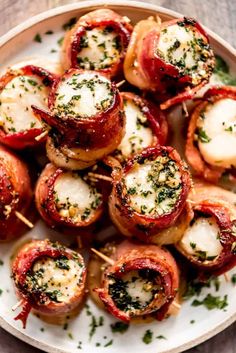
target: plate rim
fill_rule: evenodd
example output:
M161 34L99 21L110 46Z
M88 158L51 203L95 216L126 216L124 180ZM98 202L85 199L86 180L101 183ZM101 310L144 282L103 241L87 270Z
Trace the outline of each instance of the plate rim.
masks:
M50 9L40 13L24 21L11 29L5 34L0 37L0 48L28 29L50 18L74 11L87 8L117 6L151 10L174 18L183 16L181 13L159 6L145 2L125 0L90 0L65 5ZM229 318L218 324L212 329L204 334L183 344L178 347L163 351L163 353L179 353L196 346L206 341L221 332L236 321L236 312L234 312ZM0 327L15 337L32 346L43 350L49 353L68 353L64 349L56 348L46 343L39 341L11 326L0 314ZM205 26L204 27L209 35L211 37L228 51L232 57L236 58L236 49L219 35Z

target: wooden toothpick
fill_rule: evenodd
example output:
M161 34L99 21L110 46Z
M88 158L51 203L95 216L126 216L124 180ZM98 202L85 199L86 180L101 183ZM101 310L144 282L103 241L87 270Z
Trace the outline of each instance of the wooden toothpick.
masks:
M229 282L230 281L228 273L224 273L224 277L226 282Z
M88 176L94 179L98 179L110 182L112 182L112 178L101 174L90 172L89 171Z
M24 300L22 298L21 300L17 302L14 306L13 305L11 310L14 311L20 306L23 304Z
M48 130L43 131L40 135L39 135L35 137L35 139L36 141L40 141L42 139L46 136L47 136L48 132Z
M15 211L15 214L18 219L19 219L24 223L30 228L32 229L34 226L34 224L29 221L26 217L19 212L17 211Z
M116 262L102 253L93 248L91 248L92 253L93 252L98 256L111 265L114 265L115 263Z
M126 81L127 80L123 80L119 82L116 84L116 88L117 86L118 88L122 86Z

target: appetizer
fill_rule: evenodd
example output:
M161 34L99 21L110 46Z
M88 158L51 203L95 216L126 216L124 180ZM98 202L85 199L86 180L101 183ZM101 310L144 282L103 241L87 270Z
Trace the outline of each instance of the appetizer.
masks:
M168 126L166 117L162 111L153 103L131 92L120 92L123 99L124 108L124 112L126 119L125 134L120 144L113 154L120 162L124 162L126 159L139 152L143 149L150 146L154 146L158 144L164 145L166 141L168 133Z
M33 147L46 140L41 138L38 142L36 138L44 132L44 125L35 115L30 105L36 105L42 109L46 109L48 100L49 90L56 78L55 75L40 67L28 65L17 69L8 71L0 79L0 142L14 149L23 149L27 147Z
M12 240L17 238L23 234L27 230L26 224L22 222L18 215L24 216L28 215L32 197L31 181L28 173L28 169L25 163L11 151L0 145L0 242Z
M157 320L161 320L165 318L170 306L174 299L177 293L179 284L179 275L176 263L170 252L163 248L153 245L142 245L134 242L124 241L113 249L112 257L114 261L114 265L107 265L102 275L102 281L99 288L95 289L106 308L112 315L123 321L128 322L133 319L149 315L154 316Z
M110 77L114 77L121 72L124 58L132 30L132 27L129 19L125 16L121 16L112 10L106 9L100 9L91 12L79 18L78 22L75 25L66 35L63 42L62 55L62 63L65 70L71 68L79 68L89 70L95 70L105 74Z
M236 113L236 88L228 86L217 86L209 89L193 111L189 124L185 151L187 160L197 175L202 177L208 181L217 182L223 173L228 170L235 169L236 165L236 121L235 117Z
M235 205L236 199L236 195L231 192L209 184L197 183L194 188L194 192L190 193L189 197L190 207L190 216L187 221L188 227L183 233L180 241L176 244L176 248L180 251L183 256L187 258L192 265L200 271L202 277L217 275L224 273L236 265L236 244L235 240L236 220L236 209Z
M40 214L47 224L51 226L81 227L85 227L95 222L100 217L103 210L103 200L102 196L96 188L89 183L89 179L85 180L87 174L81 175L77 172L65 171L56 167L52 164L47 164L40 176L37 183L35 193L36 206Z
M70 163L71 159L77 161L76 169L83 169L96 163L96 161L115 150L121 141L125 131L125 118L122 110L123 106L122 102L122 98L115 84L102 74L92 71L88 71L77 69L70 69L58 80L54 84L50 93L49 100L50 113L33 105L34 112L53 129L47 144L47 153L50 160L59 167L74 169Z
M214 68L215 63L213 51L210 46L208 37L204 30L198 22L191 18L175 19L161 23L160 18L155 19L151 17L146 20L138 22L134 28L131 38L124 64L124 73L127 80L132 84L144 90L150 90L156 93L155 98L162 101L168 100L161 105L162 109L166 109L173 105L188 99L192 98L195 92L208 82Z
M134 236L139 238L144 241L149 242L149 237L153 235L157 235L161 229L169 227L174 224L184 208L190 187L190 176L187 167L184 163L175 149L171 147L158 146L147 148L126 163L123 169L115 169L113 173L113 187L109 202L110 217L122 234L126 236Z
M83 258L79 253L71 250L57 243L54 243L47 240L33 240L22 247L14 260L12 266L12 277L14 281L16 292L21 302L22 310L15 320L21 320L25 329L29 313L32 309L38 314L46 316L53 317L56 324L58 317L67 316L78 308L82 301L84 296L85 290L86 270Z

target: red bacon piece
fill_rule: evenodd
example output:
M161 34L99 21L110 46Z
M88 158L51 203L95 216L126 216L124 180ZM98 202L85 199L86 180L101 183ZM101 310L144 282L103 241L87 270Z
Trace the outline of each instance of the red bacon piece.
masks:
M28 169L24 162L17 157L13 152L9 151L4 147L0 145L0 241L8 241L18 237L26 231L26 226L22 221L18 219L15 213L17 211L26 216L29 211L29 207L31 203L32 197L31 181L28 173Z

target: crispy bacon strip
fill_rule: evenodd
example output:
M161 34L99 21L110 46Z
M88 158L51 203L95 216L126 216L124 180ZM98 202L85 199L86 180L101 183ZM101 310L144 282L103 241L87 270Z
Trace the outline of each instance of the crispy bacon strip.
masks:
M116 247L113 257L115 261L114 265L108 265L103 274L103 279L100 288L95 289L106 308L111 314L121 320L128 322L133 318L145 315L153 314L157 320L161 320L165 318L169 308L175 297L179 286L179 278L178 269L174 259L170 253L166 249L151 245L145 246L134 242L124 241ZM153 273L152 282L161 284L161 290L156 293L150 303L143 308L137 309L132 308L128 305L122 309L118 308L116 301L113 297L110 285L112 279L122 280L123 277L133 271L141 271L143 270L150 271Z
M88 13L80 18L72 29L67 33L63 42L62 53L62 61L64 69L75 68L81 68L77 57L81 49L81 39L85 34L87 30L97 29L107 27L113 30L118 36L120 41L121 49L120 53L116 60L112 62L110 66L102 68L96 70L107 75L112 78L121 72L123 63L132 30L132 26L129 20L126 16L123 17L111 10L107 9L100 9Z
M83 259L81 255L57 243L53 243L46 239L47 240L34 240L24 245L19 251L12 265L12 275L18 297L23 299L22 310L20 314L14 320L21 320L23 324L23 328L25 328L28 316L32 308L38 313L44 314L50 316L56 316L62 314L68 314L80 304L83 298L86 278L86 271ZM27 281L27 276L31 273L33 266L37 260L41 259L43 257L48 257L55 260L62 258L62 257L70 260L79 261L82 269L81 276L79 280L80 284L77 288L73 296L71 297L69 302L64 302L62 301L58 302L51 299L39 289L34 290L28 288Z
M113 176L113 187L109 202L109 208L111 219L123 235L128 236L134 236L146 242L150 242L153 236L158 236L158 232L164 228L167 228L174 224L184 208L187 196L190 189L190 176L186 166L181 159L177 151L170 147L157 146L148 148L127 162L123 169L115 168L112 174ZM173 209L160 215L154 213L153 215L147 215L136 211L131 207L129 194L124 183L124 179L132 169L137 170L145 161L154 160L159 156L167 156L177 164L181 177L181 192L175 203Z
M40 141L36 141L35 137L40 135L44 130L44 128L35 128L33 127L27 130L20 132L16 132L6 133L2 127L0 129L0 142L5 145L9 147L14 149L19 150L23 149L27 147L32 147L36 146L45 142L46 138L40 139ZM16 77L24 75L30 76L34 77L34 76L38 77L42 81L42 85L48 87L52 87L54 81L56 81L58 76L40 67L32 65L28 65L16 70L8 70L5 75L0 78L0 93L4 89L6 85L10 82Z
M155 20L153 17L149 17L148 19L139 21L134 27L129 44L127 50L124 63L124 74L128 82L137 87L141 89L146 90L155 89L155 82L151 82L145 73L142 67L139 62L139 58L142 52L143 46L142 42L146 35L150 31L156 31L156 33L159 33L161 24L161 20L158 16Z
M39 212L43 219L51 226L58 226L73 227L77 228L86 227L90 225L96 221L101 215L103 211L103 201L101 200L94 211L86 217L79 219L74 219L74 214L75 206L71 205L69 215L71 216L64 216L59 213L55 196L55 185L59 177L64 175L66 173L62 169L57 167L50 163L46 165L39 178L36 186L35 195L36 205Z
M8 241L18 237L26 231L26 226L16 217L15 212L17 211L27 217L32 198L32 194L31 183L27 167L23 161L19 159L16 155L2 146L0 146L0 241Z

